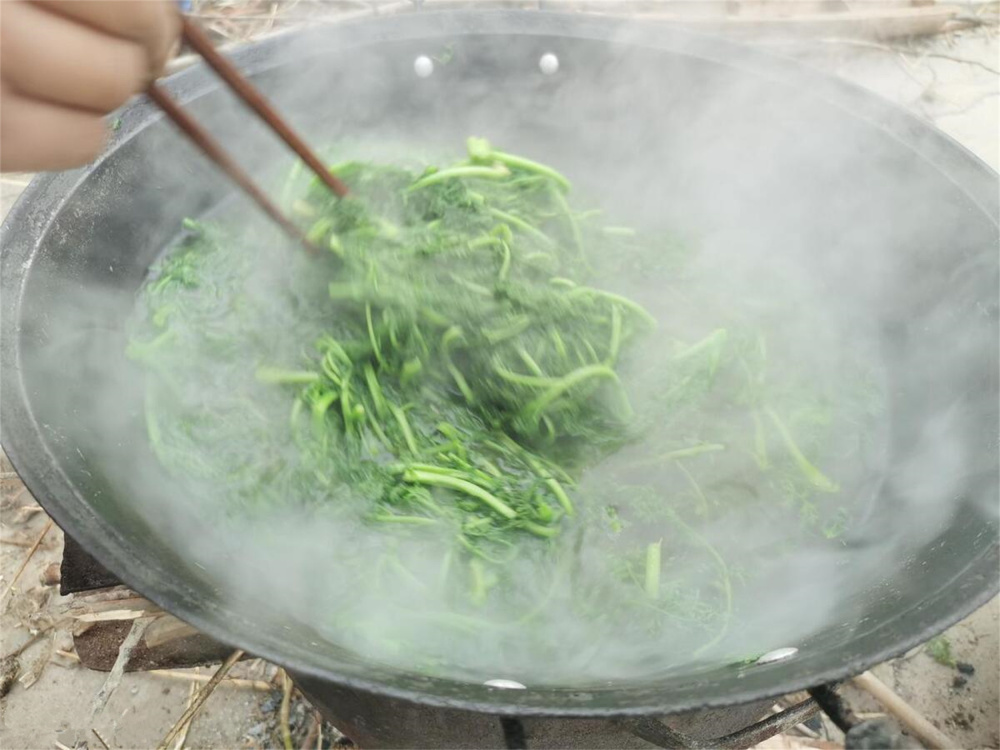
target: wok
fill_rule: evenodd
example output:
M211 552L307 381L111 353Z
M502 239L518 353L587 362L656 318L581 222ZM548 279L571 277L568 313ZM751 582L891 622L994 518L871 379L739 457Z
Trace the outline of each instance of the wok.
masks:
M468 12L396 16L283 35L238 50L234 60L317 144L364 135L451 146L470 134L482 134L554 164L621 211L737 231L747 216L769 231L754 242L799 245L819 265L837 254L828 279L829 294L872 305L891 382L890 463L921 460L921 438L946 414L959 415L964 468L959 483L925 487L929 508L946 505L950 512L902 519L889 482L869 511L870 528L907 527L895 563L847 594L827 626L797 644L796 658L750 669L727 666L650 681L498 691L469 682L408 673L365 661L317 639L308 626L266 606L234 608L121 489L108 480L97 448L128 439L87 415L89 395L104 376L91 343L83 357L64 350L55 367L49 349L55 329L89 340L93 330L119 331L148 269L175 233L182 217L202 215L232 196L233 190L145 99L127 106L107 152L85 169L39 177L28 188L3 225L2 306L2 445L28 487L61 527L128 585L202 631L316 680L429 704L519 715L603 716L673 712L744 703L847 677L915 646L969 613L997 592L998 354L998 176L947 136L852 85L728 42L630 22L535 12ZM258 172L287 157L279 144L237 105L211 74L199 66L169 78L166 87ZM437 57L435 75L419 80L412 67L418 54ZM561 71L549 77L538 71L539 56L556 53ZM808 190L786 190L792 175ZM101 303L80 306L89 292ZM778 602L785 582L773 581Z

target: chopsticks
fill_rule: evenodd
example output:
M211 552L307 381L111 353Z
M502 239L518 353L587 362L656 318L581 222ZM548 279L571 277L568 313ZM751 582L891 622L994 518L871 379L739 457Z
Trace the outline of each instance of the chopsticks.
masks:
M287 233L294 239L305 242L309 252L315 252L316 248L305 240L304 235L281 211L252 180L249 176L222 148L215 139L184 110L157 84L151 83L147 89L147 94L205 155L215 163L266 213Z
M344 197L348 191L346 186L329 171L294 131L276 112L268 103L261 93L246 80L229 61L216 50L207 36L193 23L187 18L182 18L182 34L185 41L194 49L237 95L261 117L338 197Z
M288 124L277 113L260 93L217 51L204 33L187 18L182 17L182 37L244 102L283 140L338 197L344 197L348 191L346 186L330 172ZM169 96L163 88L154 82L147 87L147 94L208 158L218 166L271 218L288 234L305 245L310 252L316 252L317 248L305 238L303 234L254 183L250 177L207 131Z

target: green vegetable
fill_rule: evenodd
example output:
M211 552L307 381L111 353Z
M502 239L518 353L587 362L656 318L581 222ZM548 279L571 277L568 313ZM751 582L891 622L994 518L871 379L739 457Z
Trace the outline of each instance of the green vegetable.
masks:
M479 486L459 477L427 471L412 470L404 473L402 477L404 481L438 486L452 489L464 493L480 500L506 518L513 518L517 517L517 512L492 494Z
M785 446L802 473L814 487L824 492L839 492L839 485L827 477L805 457L795 442L790 432L774 410L769 408L765 411L778 431Z
M954 667L956 662L952 654L950 641L946 637L942 635L928 641L925 647L928 654L935 661L944 666L950 667Z
M336 200L320 184L304 185L296 168L281 195L313 244L331 250L318 259L286 254L270 266L261 252L246 252L237 224L185 222L186 233L144 288L139 323L127 351L149 378L145 414L150 442L160 462L173 474L204 485L226 515L253 516L288 507L361 524L387 540L381 556L344 560L345 575L375 593L396 583L421 596L451 586L443 611L404 613L459 633L488 633L515 651L550 647L525 635L526 625L562 615L592 624L609 638L656 638L689 656L720 648L738 611L739 586L758 566L709 534L714 518L771 516L810 543L834 543L850 522L850 510L837 503L839 484L818 469L845 453L837 434L863 432L882 408L857 371L845 372L833 394L788 366L799 352L783 350L787 303L770 318L744 310L690 263L697 247L608 223L600 212L578 210L569 179L549 166L496 149L485 139L469 138L467 160L441 168L342 161L331 168L351 187L349 198ZM408 544L433 553L433 571L415 564ZM337 624L365 632L365 612ZM403 641L392 643L393 653L408 653Z
M276 384L288 384L299 385L318 382L321 380L320 374L312 371L294 371L271 367L259 367L256 372L256 377L260 382Z
M644 590L647 597L654 600L659 597L660 585L661 550L662 540L647 545L646 554Z

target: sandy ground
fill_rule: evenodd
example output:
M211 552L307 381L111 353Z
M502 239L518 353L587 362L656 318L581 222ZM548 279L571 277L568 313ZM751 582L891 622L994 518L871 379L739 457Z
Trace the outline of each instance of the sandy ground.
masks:
M30 638L32 631L57 623L26 649L20 657L20 678L0 704L0 748L103 747L91 729L96 729L111 748L154 748L187 705L191 680L143 673L128 673L99 715L91 716L93 700L107 675L80 668L70 654L73 642L61 624L67 603L53 588L39 584L45 568L60 560L62 540L58 527L51 527L21 575L15 592L0 602L0 654L10 654ZM903 54L892 49L836 43L810 45L808 52L779 46L777 50L854 81L905 106L942 128L996 169L1000 164L1000 83L995 72L1000 56L996 27L975 29L924 42L919 47L934 56ZM955 660L973 666L975 674L967 675L933 660L923 647L873 670L879 677L964 748L1000 748L1000 655L998 651L1000 607L996 599L945 633ZM281 689L277 683L271 691L225 685L216 691L193 725L185 743L188 748L281 746L276 724ZM48 521L3 462L0 550L0 591L4 591ZM27 176L7 175L0 179L0 215L5 215L27 182ZM239 663L233 674L265 681L275 677L276 668L259 662ZM300 736L312 722L312 710L296 701L292 711L292 727ZM882 710L870 697L851 690L858 710L876 713Z

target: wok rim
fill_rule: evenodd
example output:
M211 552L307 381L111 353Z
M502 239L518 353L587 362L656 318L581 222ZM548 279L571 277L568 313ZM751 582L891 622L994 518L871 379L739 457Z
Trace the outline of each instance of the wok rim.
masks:
M427 678L427 684L461 684L470 697L459 699L318 667L289 652L255 644L252 629L232 630L209 606L194 607L156 584L154 567L132 557L119 532L91 509L56 461L33 414L19 362L19 336L23 289L38 246L65 204L97 165L114 158L119 147L161 116L144 98L123 108L130 115L105 152L92 165L70 172L44 175L33 180L9 212L0 231L0 292L0 412L0 442L22 481L48 514L94 557L126 585L205 634L311 678L357 690L434 707L455 708L501 716L599 718L659 715L722 707L777 697L821 684L840 681L905 652L946 629L991 600L1000 590L1000 541L996 539L931 600L921 601L904 612L909 616L933 605L943 612L905 638L890 639L892 644L803 676L780 676L763 688L741 689L737 678L710 687L711 694L674 699L665 691L652 701L622 702L635 686L602 689L600 696L615 695L615 705L567 705L565 690L548 687L519 691L500 691L447 678ZM354 20L312 30L293 30L247 45L231 54L237 65L255 72L278 67L296 54L284 47L289 37L329 35L349 48L389 42L481 35L541 36L615 43L626 30L629 43L730 65L780 83L794 83L881 130L929 162L996 225L1000 224L1000 203L996 199L997 173L950 136L859 86L808 68L800 63L727 40L649 23L539 11L420 11L400 16ZM163 83L182 103L220 87L200 65L173 75ZM956 582L971 575L984 583L964 586ZM518 700L530 694L545 700L527 705ZM905 139L906 134L919 136L921 149ZM46 457L39 461L25 460L31 455ZM274 53L274 59L254 59Z

